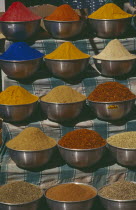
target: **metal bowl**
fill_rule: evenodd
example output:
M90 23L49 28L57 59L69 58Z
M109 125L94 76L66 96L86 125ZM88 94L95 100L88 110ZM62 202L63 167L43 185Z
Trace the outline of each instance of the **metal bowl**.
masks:
M135 101L136 99L133 99L124 101L110 102L96 102L88 100L88 104L91 108L91 110L95 113L97 117L103 120L117 120L121 119L125 117L129 114L132 109L133 105L134 107Z
M82 110L86 100L80 101L81 102L67 103L55 103L47 102L40 100L40 102L41 108L45 116L47 116L47 118L53 121L59 122L68 121L69 121L75 118L80 114Z
M7 203L0 202L0 209L3 210L30 210L30 209L34 210L38 210L43 196L43 194L40 198L31 202L19 204L15 204Z
M0 64L1 68L4 72L5 74L11 78L16 79L24 79L28 78L34 74L39 68L42 62L42 58L44 57L39 57L41 58L37 58L32 60L16 61L2 60L0 58Z
M50 209L54 210L58 209L59 210L81 210L85 209L86 210L90 210L93 205L95 199L97 195L97 191L96 188L95 188L91 186L91 188L92 188L96 191L96 195L93 197L87 200L79 201L75 202L71 201L59 201L50 199L46 197L46 193L48 190L49 189L53 187L48 188L45 193L46 200L48 205L50 208ZM90 186L90 185L85 184L76 182L71 182L69 183L80 184Z
M72 78L76 76L85 70L89 63L90 56L89 58L79 59L69 60L65 60L49 59L45 58L45 63L49 70L56 76L61 78L68 79Z
M74 167L81 168L89 167L97 163L102 157L106 149L106 145L103 146L98 148L90 149L72 149L63 147L58 144L58 148L63 159L70 165Z
M54 21L43 19L44 25L47 30L52 36L52 37L60 39L67 39L72 38L78 35L82 32L84 25L84 20L74 21Z
M136 59L124 60L104 60L93 58L94 60L95 65L97 69L98 72L99 70L99 74L106 76L110 76L110 77L114 76L118 76L123 75L129 73L132 69L136 61Z
M92 32L94 32L94 33L97 37L104 38L114 38L118 37L123 34L125 33L128 28L128 27L131 23L132 17L128 17L130 18L114 19L96 19L88 18L89 20L89 24L91 28Z
M0 30L1 32L7 39L15 41L22 41L27 39L31 37L37 33L40 28L40 23L41 19L37 20L29 21L0 21Z
M43 166L49 162L56 147L56 144L54 147L47 149L35 151L16 150L9 148L8 148L11 159L15 162L17 166L25 169L34 169L39 168ZM28 140L29 142L29 139Z
M103 187L99 189L98 191L98 195L101 202L105 208L107 210L132 210L136 209L136 200L116 200L110 199L103 197L99 194L99 190L101 190Z
M108 143L107 142L107 146L115 160L120 164L124 166L133 167L135 167L136 165L136 149L121 148L119 147L114 146Z
M29 104L19 105L6 105L0 104L0 117L5 121L12 122L23 121L27 119L32 115L36 108L38 103L38 98L37 101L34 102Z

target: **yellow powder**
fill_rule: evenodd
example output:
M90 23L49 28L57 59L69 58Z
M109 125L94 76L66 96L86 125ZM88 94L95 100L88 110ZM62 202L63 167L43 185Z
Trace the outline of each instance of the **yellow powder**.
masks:
M52 138L45 135L39 128L33 127L26 127L21 133L11 140L6 143L6 146L9 148L16 150L24 150L33 151L42 150L54 147L56 145L56 141Z
M51 53L47 55L45 55L45 58L50 59L60 59L64 60L79 59L88 58L91 56L87 54L86 54L81 51L70 42L65 42L62 44L55 50Z
M46 102L63 103L70 103L82 101L86 99L86 96L85 96L68 86L61 85L63 86L58 86L54 88L46 95L41 98L41 100Z
M124 11L119 7L116 4L112 3L108 3L104 5L94 12L88 16L88 18L97 19L119 19L131 17L134 15L129 14Z
M115 39L111 41L110 41L104 49L97 55L91 56L94 58L104 60L125 60L136 59L136 55L129 53L129 51L121 44L119 40Z
M0 94L0 104L9 105L16 105L27 104L32 103L38 100L40 98L38 97L34 95L33 95L23 88L19 86L11 86L7 88L2 92Z

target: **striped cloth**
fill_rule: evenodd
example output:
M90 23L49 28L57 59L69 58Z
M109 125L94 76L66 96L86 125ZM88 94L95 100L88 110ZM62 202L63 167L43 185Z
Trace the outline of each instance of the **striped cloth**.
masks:
M130 180L136 181L136 174L135 170L128 169L115 163L111 157L110 154L106 153L103 159L94 167L86 169L75 169L69 166L62 161L59 156L54 155L52 162L41 171L35 172L25 170L18 167L15 164L10 158L5 146L6 142L14 137L22 131L26 126L32 126L40 128L48 135L54 138L58 141L63 135L70 131L82 128L93 129L100 133L103 138L106 138L114 134L126 131L132 131L136 130L136 113L134 109L133 113L127 118L115 123L111 123L99 120L91 113L89 108L83 111L80 117L68 125L55 123L47 119L43 119L40 113L37 113L31 122L27 122L24 124L17 124L3 123L3 144L1 148L0 159L0 185L15 180L24 180L31 183L39 185L43 188L59 183L71 181L77 181L91 184L98 188L106 184L117 180L123 178ZM3 90L11 85L20 85L32 93L40 96L47 93L53 88L59 85L68 85L87 96L99 84L108 81L115 81L115 79L102 77L97 74L93 68L89 67L84 74L81 80L68 83L53 77L47 73L44 63L42 67L33 79L25 82L19 82L9 79L3 73ZM96 38L91 40L87 39L75 41L73 42L78 48L84 52L92 55L101 51L106 45L108 40ZM48 40L38 40L32 46L41 52L47 54L51 52L64 41L50 39ZM136 38L128 38L120 40L129 51L134 52L136 48ZM119 82L127 86L136 94L136 78L134 73L132 77L125 80L120 80ZM11 43L6 40L6 50ZM92 58L89 64L93 64Z

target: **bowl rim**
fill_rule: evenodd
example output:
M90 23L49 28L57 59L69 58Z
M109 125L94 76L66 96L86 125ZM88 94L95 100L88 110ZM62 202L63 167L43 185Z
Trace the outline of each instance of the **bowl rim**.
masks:
M40 200L44 195L44 194L43 190L39 188L41 191L42 192L42 196L39 198L30 202L20 203L16 204L10 203L0 202L0 206L2 204L3 205L16 206L25 205L33 203ZM31 184L32 185L39 187L37 185Z
M93 56L91 57L95 60L105 61L110 62L120 62L124 61L122 62L127 61L131 61L136 60L136 58L129 59L125 60L110 60L102 59L94 58ZM133 55L133 54L132 53L132 55Z
M68 148L64 147L59 144L59 142L58 140L57 147L60 148L61 148L65 150L75 151L79 152L77 151L82 152L93 151L104 148L104 146L105 148L107 144L107 140L105 144L106 145L104 145L100 147L87 149L78 149Z
M96 101L92 101L87 98L87 101L95 104L97 103L98 104L113 104L114 105L116 103L126 103L130 101L135 101L136 100L136 96L135 98L127 100L121 101L115 101L111 102L113 101L109 102L102 102Z
M73 59L52 59L46 58L44 57L45 62L46 60L53 61L67 62L75 61L84 60L88 60L92 57L90 56L92 55L86 54L89 55L87 58Z
M52 20L48 20L44 18L41 18L44 20L42 21L49 22L62 23L73 23L80 22L84 22L84 19L77 20L69 21L62 21L58 20L60 21Z
M124 148L115 146L109 143L108 142L106 139L107 143L107 146L112 147L116 149L125 150L136 151L136 148Z
M16 63L27 62L35 60L42 59L44 55L41 56L37 58L26 60L11 60L1 59L0 57L0 61L13 63L16 62Z
M93 20L99 21L97 20L102 21L112 21L121 20L132 19L133 15L130 17L125 18L111 19L101 19L89 18L88 16L88 19Z
M71 103L56 103L56 102L47 102L40 99L44 96L39 97L39 101L40 101L40 103L45 103L50 105L50 104L53 104L53 105L72 105L72 104L85 103L86 102L87 98L81 101L78 101L78 102L71 102ZM44 95L45 96L45 95Z
M37 96L37 100L33 102L25 104L20 104L14 105L0 104L0 106L4 106L13 107L18 107L27 105L31 105L35 103L38 103L39 101L39 97ZM34 96L36 96L36 95L31 94Z
M110 185L112 184L107 184L98 189L98 194L97 194L99 198L106 199L104 200L115 202L119 202L123 203L124 201L124 203L129 202L136 202L136 199L130 200L123 200L111 199L101 196L99 193L100 190L105 187ZM136 184L136 182L132 181L128 181L134 183ZM114 183L115 183L115 182L114 181Z
M57 142L55 146L54 144L54 146L46 149L38 150L20 150L9 148L6 144L6 147L10 150L17 152L20 152L31 153L29 152L33 153L37 153L46 151L50 150L55 149L56 145L57 146ZM10 141L9 139L8 143ZM12 139L11 138L11 140L12 140Z
M75 203L73 204L77 203L84 202L94 199L98 194L98 190L93 186L85 183L77 182L67 182L65 183L57 184L46 189L44 193L44 196L45 198L50 200L54 202L63 203L67 203L72 204ZM76 184L88 186L88 187L93 188L96 193L96 195L95 195L89 199L85 200L77 201L63 201L55 200L51 199L46 196L47 191L52 188L60 185L64 185L62 184Z
M13 23L11 24L18 23L22 23L33 22L38 21L42 19L42 17L40 18L35 20L23 21L0 21L0 23Z

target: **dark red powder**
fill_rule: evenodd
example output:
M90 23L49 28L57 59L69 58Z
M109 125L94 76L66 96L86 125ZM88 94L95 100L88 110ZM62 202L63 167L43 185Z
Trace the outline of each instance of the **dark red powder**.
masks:
M28 8L23 4L20 2L14 2L8 9L0 18L0 21L29 21L41 19L41 17L35 14Z

